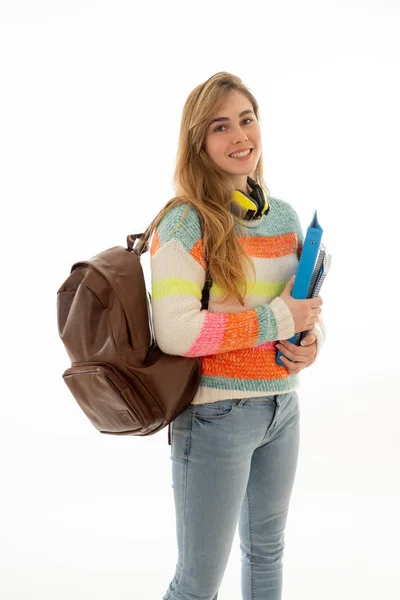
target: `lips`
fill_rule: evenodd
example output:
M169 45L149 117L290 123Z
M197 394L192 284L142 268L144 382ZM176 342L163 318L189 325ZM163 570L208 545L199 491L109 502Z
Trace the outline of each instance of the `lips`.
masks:
M243 149L235 151L228 155L229 157L234 158L234 157L230 155L235 154L236 154L244 152L248 150L250 150L249 155L251 154L254 148L247 148Z
M250 152L243 156L237 157L228 156L233 160L235 160L238 162L244 162L249 161L252 155L252 153L253 149L250 149Z

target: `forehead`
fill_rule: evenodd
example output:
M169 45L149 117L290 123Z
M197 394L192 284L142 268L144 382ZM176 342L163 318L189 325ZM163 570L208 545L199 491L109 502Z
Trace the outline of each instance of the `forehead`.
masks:
M220 103L217 109L214 109L213 116L218 116L217 113L221 114L221 116L223 112L235 111L239 112L240 110L249 109L253 109L252 105L248 98L242 93L238 91L232 90L228 94L224 101Z

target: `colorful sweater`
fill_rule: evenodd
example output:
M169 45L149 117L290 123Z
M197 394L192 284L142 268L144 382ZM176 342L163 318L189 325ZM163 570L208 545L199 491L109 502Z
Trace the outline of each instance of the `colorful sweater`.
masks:
M211 286L208 310L201 310L201 299L206 273L200 222L197 211L191 205L182 225L173 233L188 205L184 204L172 208L162 219L154 233L150 249L153 321L156 340L161 350L169 354L200 358L202 372L200 386L192 404L197 404L227 399L274 395L293 391L299 386L299 375L289 375L287 368L276 363L276 341L290 338L295 334L293 318L285 302L279 297L289 279L296 273L304 238L296 211L286 201L269 197L270 211L257 221L235 220L247 227L248 235L243 236L235 223L235 230L241 245L252 258L256 273L255 286L251 267L245 263L247 290L244 307L236 300L217 303L223 292L215 283ZM317 336L317 356L325 337L324 323L319 319L312 330Z

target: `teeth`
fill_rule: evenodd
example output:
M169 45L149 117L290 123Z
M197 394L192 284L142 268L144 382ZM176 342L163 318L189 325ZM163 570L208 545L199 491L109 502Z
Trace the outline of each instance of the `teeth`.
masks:
M240 153L232 154L229 156L235 158L238 157L242 157L248 155L250 153L251 149L248 150Z

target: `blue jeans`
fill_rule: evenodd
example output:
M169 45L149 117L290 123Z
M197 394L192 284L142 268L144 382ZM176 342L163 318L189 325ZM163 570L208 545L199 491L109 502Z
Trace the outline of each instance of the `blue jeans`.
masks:
M242 569L241 574L242 600L280 600L282 595L282 560L284 549L284 533L297 465L299 445L299 407L297 391L278 395L219 401L197 405L192 404L172 422L171 433L172 486L174 493L178 558L175 574L162 600L216 600L229 557L237 525L239 529Z

